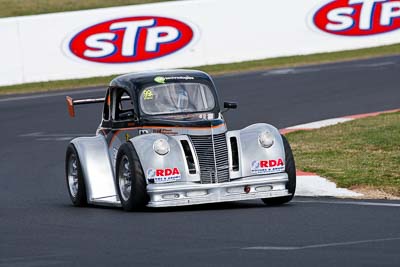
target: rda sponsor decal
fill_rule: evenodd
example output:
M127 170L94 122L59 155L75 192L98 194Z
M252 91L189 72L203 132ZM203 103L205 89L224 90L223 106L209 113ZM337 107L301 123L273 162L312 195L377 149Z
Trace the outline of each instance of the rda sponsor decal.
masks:
M109 63L127 63L138 62L162 57L180 50L192 41L194 34L192 27L181 21L174 19L163 17L141 16L139 17L130 17L106 21L89 27L76 34L70 39L67 50L76 56L82 59L94 62Z
M181 175L179 169L177 168L167 168L165 169L148 169L147 172L147 177L149 181L153 181L155 183L164 183L176 181L181 179Z
M257 160L252 161L251 168L251 172L255 174L268 174L282 172L285 170L285 166L283 160L280 158L276 160L261 160L257 161Z
M346 36L365 36L379 34L389 32L400 28L400 0L336 0L328 3L319 8L314 14L312 19L315 26L319 29L327 33Z

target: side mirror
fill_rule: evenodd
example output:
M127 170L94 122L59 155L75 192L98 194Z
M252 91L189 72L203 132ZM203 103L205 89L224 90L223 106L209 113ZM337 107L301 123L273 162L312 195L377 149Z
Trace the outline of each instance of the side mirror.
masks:
M235 102L224 102L224 108L225 110L221 112L224 113L230 109L236 109L237 107L237 103Z
M123 112L119 114L119 118L120 120L135 119L136 117L134 113L132 112L134 111L127 111Z
M236 109L237 107L237 103L235 102L224 102L224 108L229 109Z

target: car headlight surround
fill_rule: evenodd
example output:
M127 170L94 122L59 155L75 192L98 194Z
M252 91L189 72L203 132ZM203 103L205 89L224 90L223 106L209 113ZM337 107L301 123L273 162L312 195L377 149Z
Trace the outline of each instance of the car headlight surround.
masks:
M153 144L153 149L156 153L160 155L164 155L168 154L170 150L170 146L167 140L163 139L157 139Z
M274 138L273 134L268 131L263 131L265 132L260 133L258 137L258 139L259 143L262 147L267 148L271 147L274 143Z

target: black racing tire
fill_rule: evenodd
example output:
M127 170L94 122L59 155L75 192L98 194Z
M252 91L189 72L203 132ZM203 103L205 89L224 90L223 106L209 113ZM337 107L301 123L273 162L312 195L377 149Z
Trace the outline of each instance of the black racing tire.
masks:
M131 142L126 142L120 146L117 154L116 163L116 182L115 180L118 195L121 202L122 208L126 211L135 211L143 209L149 201L149 197L146 190L146 183L144 173L139 158L135 149ZM130 187L130 191L126 189Z
M69 195L73 205L78 207L82 207L87 205L87 198L85 182L78 153L74 145L70 143L67 148L66 154L65 165L66 181Z
M282 135L282 139L284 147L285 153L285 171L288 175L288 179L287 188L290 195L282 197L270 198L263 198L262 200L265 204L270 205L280 205L291 201L294 196L296 188L296 170L294 157L290 146L285 136Z

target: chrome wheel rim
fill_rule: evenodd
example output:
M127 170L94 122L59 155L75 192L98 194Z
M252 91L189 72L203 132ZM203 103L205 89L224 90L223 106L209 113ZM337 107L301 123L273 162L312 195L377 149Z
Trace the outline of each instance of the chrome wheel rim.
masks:
M131 192L131 185L132 179L131 175L129 159L126 155L124 155L121 160L119 167L119 174L118 176L120 193L123 200L126 201L129 199Z
M78 182L78 164L76 156L73 154L72 154L69 159L68 166L68 182L70 194L71 194L73 198L76 198L79 187Z

